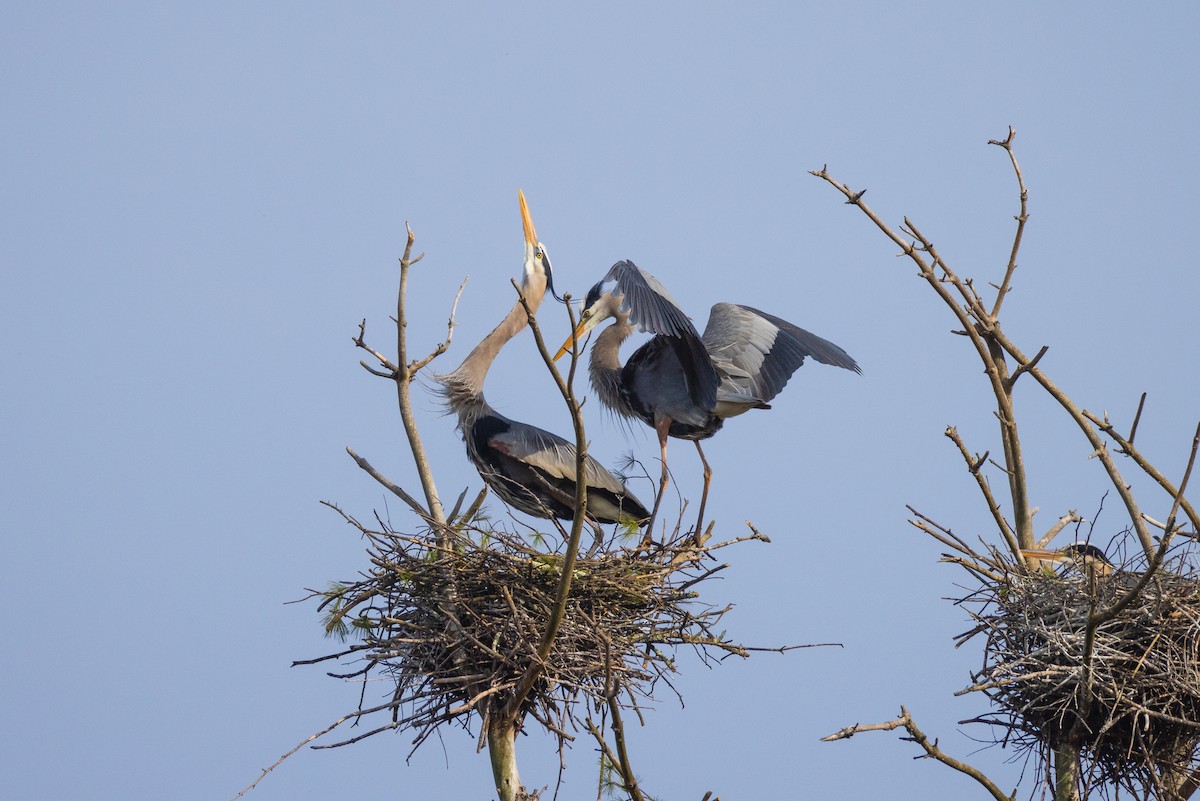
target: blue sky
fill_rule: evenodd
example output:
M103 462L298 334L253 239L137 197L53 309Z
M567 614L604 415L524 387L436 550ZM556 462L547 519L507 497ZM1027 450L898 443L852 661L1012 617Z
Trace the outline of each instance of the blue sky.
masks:
M947 313L870 223L806 171L826 164L893 224L908 214L962 273L997 281L1007 258L1017 200L1008 159L985 143L1014 126L1032 214L1004 326L1029 353L1050 344L1043 366L1081 405L1128 422L1142 390L1151 397L1138 441L1169 475L1180 475L1197 418L1195 304L1200 287L1193 238L1198 206L1196 8L1183 3L1115 7L981 4L613 4L582 10L555 5L281 4L33 4L7 7L0 30L0 258L2 545L9 613L4 616L6 793L12 797L229 798L286 749L355 706L358 689L289 662L326 652L313 607L284 603L362 568L362 543L318 500L410 521L343 453L351 445L403 486L417 487L389 386L361 371L351 340L359 319L384 347L406 220L426 255L411 281L413 348L439 341L456 287L468 274L448 369L507 312L523 249L516 189L523 187L562 288L578 296L622 257L651 270L701 326L718 299L762 307L840 344L862 364L863 376L807 364L773 406L730 422L705 448L716 473L708 513L731 535L749 518L774 541L740 547L710 595L736 604L727 626L749 645L839 641L845 648L762 655L711 670L681 658L684 709L666 695L632 742L645 789L662 798L879 797L959 798L976 788L887 733L826 745L816 739L849 723L889 719L906 703L925 731L1011 788L1024 767L956 722L984 711L983 699L952 697L982 660L976 645L952 649L965 615L946 601L964 576L937 561L941 548L904 523L908 503L967 536L990 536L986 513L943 430L955 423L973 450L999 450L985 378ZM462 731L448 731L405 763L409 737L384 735L348 749L300 753L264 781L252 799L321 798L338 791L404 798L488 798L488 763ZM1106 487L1084 439L1030 384L1017 394L1040 528L1071 507L1091 515ZM570 426L527 337L501 354L486 391L504 413L565 433ZM419 419L443 493L480 486L450 420L422 390ZM627 451L652 460L653 436L609 421L589 405L593 454L612 465ZM523 776L532 787L553 783L558 759L536 735L520 741ZM583 741L571 754L562 799L595 797L594 754ZM700 475L693 447L673 442L671 464L689 496ZM1150 515L1170 505L1128 469ZM1122 527L1112 502L1096 528L1105 541ZM543 315L543 327L566 334L566 322Z

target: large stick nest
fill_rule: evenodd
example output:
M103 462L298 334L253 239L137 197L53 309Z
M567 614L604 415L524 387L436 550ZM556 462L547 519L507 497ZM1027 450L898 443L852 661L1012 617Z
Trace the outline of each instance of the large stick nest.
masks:
M1002 741L1036 749L1040 756L1061 745L1078 745L1091 763L1092 777L1128 787L1156 787L1165 772L1190 769L1192 755L1200 739L1200 588L1196 568L1186 555L1177 555L1143 581L1147 566L1144 558L1117 569L1111 576L1092 575L1070 567L1054 570L1032 569L993 559L988 564L994 569L976 593L962 600L978 624L959 643L982 633L986 638L984 665L964 692L983 691L998 711L982 720L1004 729Z
M482 716L481 744L488 718L506 708L537 656L558 591L564 556L530 546L524 538L502 531L465 530L449 548L439 548L432 533L409 537L382 524L373 531L346 516L366 537L372 567L356 580L341 582L320 593L328 632L359 641L343 650L305 663L337 659L361 659L357 670L329 675L365 681L359 714L388 713L391 721L329 747L347 744L389 729L407 728L414 732L414 751L441 724L453 721L468 727L474 715ZM615 548L575 563L567 607L553 647L519 712L532 716L564 741L572 739L571 731L586 730L587 715L614 700L623 708L637 708L675 669L674 653L679 646L691 646L704 661L749 653L713 628L729 608L701 603L694 587L726 566L703 561L711 551L742 539L698 549L689 541L652 551ZM383 677L388 680L386 701L373 706L365 703L367 679Z

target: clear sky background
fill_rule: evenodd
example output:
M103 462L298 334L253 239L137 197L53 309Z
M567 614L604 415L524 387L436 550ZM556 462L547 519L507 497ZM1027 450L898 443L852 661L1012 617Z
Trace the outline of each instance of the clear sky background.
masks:
M1180 476L1198 416L1196 334L1200 13L1193 4L849 4L607 3L601 11L550 4L8 4L0 25L0 376L0 556L5 582L2 781L6 798L228 799L288 748L354 707L359 689L289 663L328 652L312 604L284 604L364 566L361 540L318 500L413 521L343 453L350 445L410 490L417 488L390 385L363 372L351 341L360 318L378 347L387 348L406 219L426 255L411 280L413 349L441 340L454 291L468 274L447 370L511 308L523 247L516 189L523 187L562 288L581 296L618 258L653 271L701 327L717 299L760 306L840 344L861 363L864 375L806 364L770 410L735 419L705 448L716 473L708 510L729 536L751 519L774 543L741 545L707 598L737 605L725 620L733 637L755 646L837 641L845 648L758 655L709 670L681 654L682 709L668 692L632 741L644 788L661 799L766 798L978 797L979 788L887 733L826 745L817 738L851 723L891 719L905 703L928 733L1011 789L1024 769L981 728L957 724L986 710L982 697L953 698L982 660L978 644L951 647L968 622L949 602L964 574L937 561L942 548L905 523L907 503L967 536L993 537L985 510L944 428L956 423L974 451L1000 451L982 368L939 301L860 213L806 171L826 164L893 224L908 214L962 273L998 281L1007 258L1018 200L1007 157L985 143L1015 125L1032 215L1004 324L1028 353L1050 344L1043 366L1081 405L1129 424L1140 391L1151 393L1138 441L1169 475ZM264 781L250 798L490 798L488 761L461 730L448 730L405 763L410 737L391 733L339 751L301 752ZM1106 483L1079 432L1027 382L1017 394L1040 529L1071 507L1093 515ZM503 413L565 433L570 425L527 336L502 353L486 392ZM480 486L450 419L419 391L420 421L443 494ZM614 465L626 451L654 459L649 429L626 433L591 403L588 422L596 456ZM518 743L529 786L553 785L558 762L548 742L534 735ZM560 799L595 797L595 754L581 737ZM685 493L695 498L700 470L692 446L674 441L669 453ZM1165 517L1168 502L1122 461L1149 514ZM1123 525L1112 498L1094 535L1103 546ZM568 325L548 307L542 326L562 337Z

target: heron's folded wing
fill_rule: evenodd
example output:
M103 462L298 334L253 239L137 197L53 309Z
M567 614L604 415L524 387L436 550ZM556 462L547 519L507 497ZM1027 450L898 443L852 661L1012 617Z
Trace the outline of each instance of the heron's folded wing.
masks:
M532 425L511 421L508 430L491 435L489 442L495 448L554 479L563 479L576 482L576 450L574 444L550 432ZM614 476L595 459L588 455L585 461L585 470L589 489L603 489L618 495L624 492L624 487Z

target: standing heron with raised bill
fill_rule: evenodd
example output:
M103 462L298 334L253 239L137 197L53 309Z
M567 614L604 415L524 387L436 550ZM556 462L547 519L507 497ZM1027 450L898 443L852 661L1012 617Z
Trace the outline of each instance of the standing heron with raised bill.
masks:
M484 398L482 384L499 350L528 324L527 312L519 299L503 321L472 350L454 372L436 376L449 409L456 414L468 456L485 482L507 504L536 518L573 519L577 477L575 444L540 428L512 420L494 410ZM587 487L586 518L596 532L598 545L603 535L598 524L645 520L651 514L622 483L590 455L585 457L585 478ZM548 288L553 293L552 268L544 246L538 240L523 193L518 191L525 238L525 257L520 289L532 313L538 309Z
M712 472L699 443L717 432L726 419L753 409L766 409L806 358L861 373L859 366L842 348L793 324L748 306L719 302L712 307L703 337L659 281L630 261L620 261L588 292L578 325L555 355L560 358L603 320L612 319L613 323L601 332L592 346L589 371L593 388L603 404L624 417L641 419L656 430L663 464L659 490L650 518L653 525L668 481L666 446L668 436L694 441L704 467L704 483L694 537L699 540ZM656 334L621 365L618 348L636 330Z

